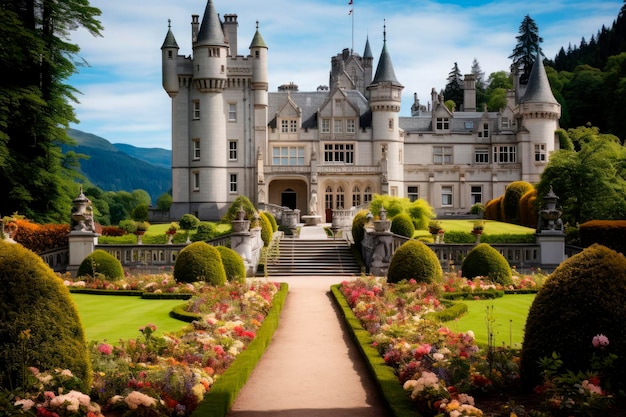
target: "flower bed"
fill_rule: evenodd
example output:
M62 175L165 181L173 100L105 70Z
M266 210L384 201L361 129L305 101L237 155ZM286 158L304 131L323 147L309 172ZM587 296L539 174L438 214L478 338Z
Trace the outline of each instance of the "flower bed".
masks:
M559 356L544 359L545 379L533 396L519 390L519 351L495 346L478 347L471 332L455 332L429 317L445 309L437 299L443 292L442 286L419 284L411 280L392 285L375 278L363 277L353 281L347 281L332 290L336 299L343 298L350 309L344 313L356 339L396 417L414 415L446 417L481 416L526 416L615 415L616 409L611 407L615 397L600 387L602 369L576 375L559 368ZM395 376L395 383L405 390L406 399L398 398L397 389L389 384L389 374L371 351L372 347ZM601 350L609 346L599 343L605 339L599 336L593 340ZM406 398L412 402L411 410L407 411ZM475 285L477 292L484 290L481 285ZM610 361L602 364L610 367Z
M277 324L278 314L286 293L286 285L281 289L278 306L271 307L281 285L264 281L214 287L197 285L197 295L187 303L186 312L199 314L201 318L177 333L160 336L156 334L156 326L149 324L140 328L138 339L121 340L115 345L102 341L90 342L94 381L90 393L81 393L77 389L80 385L68 370L41 372L33 368L29 386L6 395L9 403L26 415L52 417L75 415L123 415L180 416L190 415L215 388L236 359L245 351L248 357L235 373L247 376L266 347ZM223 404L224 395L219 395L217 401L213 400L214 408L222 410L218 415L223 415L230 403ZM223 387L233 396L244 383ZM5 402L0 393L0 406ZM246 352L251 345L252 352Z

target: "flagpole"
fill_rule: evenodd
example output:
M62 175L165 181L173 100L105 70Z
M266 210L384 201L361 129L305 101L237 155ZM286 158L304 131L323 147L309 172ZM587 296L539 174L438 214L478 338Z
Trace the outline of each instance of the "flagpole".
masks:
M355 13L354 12L354 0L349 0L349 5L351 6L350 13L352 20L351 25L352 23L351 32L351 53L354 53L354 17Z

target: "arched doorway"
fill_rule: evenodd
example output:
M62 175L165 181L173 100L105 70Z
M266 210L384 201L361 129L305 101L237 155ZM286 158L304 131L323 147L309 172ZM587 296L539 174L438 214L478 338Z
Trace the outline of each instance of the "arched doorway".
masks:
M297 209L306 214L309 199L307 183L299 178L294 178L292 179L286 179L270 180L268 188L268 203L292 209Z
M281 194L281 206L283 207L287 207L293 210L297 208L297 195L296 191L290 188L286 188Z

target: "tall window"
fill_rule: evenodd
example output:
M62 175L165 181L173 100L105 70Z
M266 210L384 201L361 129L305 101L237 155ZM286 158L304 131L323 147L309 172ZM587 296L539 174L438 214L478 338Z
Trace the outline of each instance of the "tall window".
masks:
M295 147L284 146L280 147L272 147L272 165L304 165L304 147Z
M200 102L196 100L195 99L192 103L193 109L193 116L192 116L194 120L199 120L200 118Z
M419 187L417 186L408 186L407 189L407 196L411 202L415 201L419 199Z
M361 199L360 190L358 186L354 186L352 192L352 205L353 207L357 207L361 205Z
M349 133L355 133L356 127L355 119L347 119L346 122L346 132Z
M482 203L482 186L471 186L470 192L471 198L471 203L472 205L480 203Z
M433 146L433 164L452 164L452 146Z
M237 193L237 174L230 174L229 177L229 192L232 193Z
M448 130L449 128L449 118L447 117L437 117L436 120L436 130Z
M475 151L475 163L480 164L490 163L489 162L489 149L485 147L486 148L476 148Z
M335 163L354 164L354 144L348 143L334 143L330 144L324 144L324 158L325 162L330 163Z
M297 120L290 120L289 123L289 129L290 133L296 133L297 131Z
M343 187L339 186L337 189L336 200L336 209L342 209L346 206L344 206L345 193Z
M494 163L516 163L516 146L493 146L493 153Z
M237 148L238 142L235 140L230 140L229 143L229 160L232 161L236 161L238 157L237 153L238 149Z
M200 159L200 143L199 139L193 139L192 142L192 150L193 154L191 159L196 160Z
M343 120L339 119L338 120L334 120L334 133L342 133L343 131Z
M195 171L193 172L192 173L192 183L193 191L199 191L200 189L200 177L199 172Z
M393 130L394 128L394 120L393 118L389 118L388 121L388 130Z
M535 162L546 162L546 145L544 144L536 144L534 145L535 151Z
M328 186L325 191L325 209L333 209L333 197L332 188L329 186Z
M372 200L372 190L369 186L365 188L363 196L364 204L367 204L371 202Z
M448 207L453 205L453 187L451 186L442 186L441 190L442 204L443 207L448 206Z
M236 121L237 119L237 114L236 103L229 103L228 118L229 121Z
M328 119L322 119L321 124L321 133L330 133L330 120Z
M487 123L482 123L482 129L478 131L478 137L481 138L488 138L489 136L489 124Z

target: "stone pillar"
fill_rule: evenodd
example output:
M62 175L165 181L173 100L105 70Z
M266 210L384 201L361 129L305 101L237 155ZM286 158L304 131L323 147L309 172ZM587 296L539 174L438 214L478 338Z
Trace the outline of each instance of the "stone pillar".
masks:
M379 214L380 219L374 221L374 231L372 234L372 240L373 252L371 262L369 269L370 274L377 276L387 276L388 271L392 255L393 235L390 230L391 225L391 221L386 218L387 211L382 207Z
M544 206L539 212L538 224L536 238L537 242L540 246L541 262L542 267L547 268L558 266L565 258L565 237L563 221L560 218L562 211L556 206L559 198L553 191L551 185L549 191L544 198Z
M97 244L99 234L96 233L93 218L93 212L91 206L91 201L84 195L81 187L80 195L73 201L73 210L71 214L71 219L70 232L68 236L69 246L69 260L68 271L74 276L83 260L94 251Z
M245 219L246 213L242 206L237 213L237 218L232 221L231 248L240 255L243 260L246 270L246 274L250 276L254 275L256 271L256 265L253 258L252 251L253 242L254 238L252 233L249 232L251 221Z

